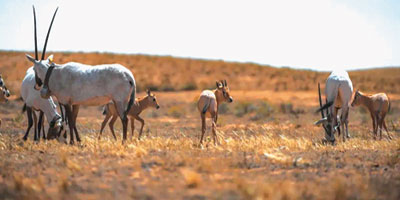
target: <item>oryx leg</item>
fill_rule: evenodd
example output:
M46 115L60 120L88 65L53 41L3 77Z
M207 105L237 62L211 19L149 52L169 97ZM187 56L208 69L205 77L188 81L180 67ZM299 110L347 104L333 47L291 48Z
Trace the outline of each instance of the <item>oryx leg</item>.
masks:
M216 131L216 117L215 115L212 119L212 126L213 140L215 146L218 142Z
M349 113L349 109L350 108L346 107L345 112L341 115L345 118L342 119L342 123L343 125L341 126L345 128L343 129L342 129L346 138L350 138L349 132L348 129L348 121Z
M114 101L114 104L120 118L123 126L123 138L122 142L124 143L127 139L127 124L128 120L127 117L127 113L125 113L125 106L123 105L127 104L122 101Z
M81 142L81 140L79 136L79 134L76 127L76 122L79 110L79 107L81 106L77 105L73 105L72 108L73 124L75 135L78 142Z
M336 109L332 106L328 109L330 109L330 113L332 113L331 118L332 116L331 125L331 129L330 142L334 143L335 141L335 136L334 136L336 124L337 124L337 114Z
M64 105L67 117L69 123L68 123L70 131L70 143L71 145L74 144L74 127L73 123L74 119L73 121L73 116L71 108L71 105Z
M26 107L28 122L28 127L26 132L23 138L23 140L25 140L26 141L29 134L29 132L33 124L32 113L32 109L30 107Z
M135 127L134 122L135 119L134 118L130 118L131 122L131 137L133 140L134 131Z
M141 124L141 126L138 138L140 140L142 134L143 128L145 123L143 119L138 116L135 116L135 119L139 121Z
M109 127L115 140L117 140L116 136L114 132L114 127L113 127L115 122L118 117L119 116L113 115L111 121L109 123Z
M110 115L112 114L108 112L106 115L106 116L101 125L100 134L99 132L98 139L100 139L101 138L102 132L108 121L112 115Z
M45 131L44 130L44 127L42 130L44 120L43 119L43 114L45 114L41 111L39 111L39 115L38 128L38 140L40 140L41 134L41 130ZM45 136L43 132L43 139L45 139Z
M34 128L34 141L37 141L38 139L37 126L38 128L37 119L36 112L34 111L31 113L33 114Z
M373 131L373 138L376 139L376 131L375 133L376 126L376 122L375 117L373 113L370 113L371 119L372 119Z
M383 120L383 126L385 130L387 133L389 139L390 139L391 141L392 137L389 132L386 125L385 120Z
M202 145L203 139L206 129L206 120L205 116L206 118L205 114L201 114L202 126L202 131L200 139L200 145Z

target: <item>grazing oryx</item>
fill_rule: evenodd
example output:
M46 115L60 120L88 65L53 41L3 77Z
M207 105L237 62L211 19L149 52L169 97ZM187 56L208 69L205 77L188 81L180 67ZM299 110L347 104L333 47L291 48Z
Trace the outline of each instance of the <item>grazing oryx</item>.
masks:
M361 92L357 90L354 97L353 101L351 105L353 106L357 106L361 105L367 107L370 113L372 120L374 136L375 140L378 132L378 127L380 130L380 139L382 139L382 126L384 127L388 135L389 140L390 139L392 138L389 133L384 120L386 115L390 110L390 100L386 94L384 93L380 93L372 95L368 95Z
M10 95L10 93L8 89L4 86L5 87L0 87L0 93L1 91L0 98L0 103L4 102L8 102L8 98Z
M155 107L157 109L161 108L160 107L157 101L156 96L149 91L151 90L147 90L147 94L145 97L137 99L136 100L128 114L129 117L131 121L131 134L133 138L134 130L134 121L135 119L141 122L141 126L138 138L140 140L142 134L143 128L145 123L143 119L139 117L140 113L147 108L151 107ZM112 117L112 118L109 124L109 127L116 141L117 138L114 132L113 126L118 116L118 114L113 103L111 102L104 106L104 110L102 114L107 115L102 123L100 133L98 137L99 140L101 138L102 132L110 117Z
M8 98L10 95L10 93L6 87L3 80L2 79L0 74L0 103L8 102ZM1 122L2 122L0 118L0 125L1 127Z
M326 82L325 90L326 104L322 106L320 91L319 93L320 103L320 107L317 112L321 112L323 118L315 123L317 125L322 123L325 131L325 137L327 141L334 143L335 141L334 133L341 125L341 129L343 132L343 142L347 136L348 139L350 136L348 132L348 122L349 108L352 95L353 89L352 83L347 72L345 71L333 71L328 78ZM341 112L340 120L338 120L337 115L340 108ZM324 115L324 110L326 110L326 118Z
M0 93L1 91L0 98L0 102L6 102L9 100L6 98L10 97L10 93L6 86L1 74L0 75Z
M216 131L216 127L218 116L218 106L223 102L229 102L229 103L233 102L233 98L229 95L229 88L227 84L226 80L222 81L216 83L217 88L213 91L209 90L205 90L201 93L199 98L198 101L198 110L199 110L202 122L202 132L200 140L200 146L202 143L203 139L206 129L206 117L208 117L212 119L212 126L213 140L215 145L216 143L217 138Z
M32 66L27 71L25 78L23 80L21 87L21 96L25 103L24 106L23 111L27 110L28 123L28 127L23 139L27 140L28 135L31 128L34 123L34 140L40 140L40 132L43 125L43 112L46 117L49 124L48 139L52 139L61 132L64 128L61 117L58 113L55 105L52 98L44 99L40 97L40 92L36 90L31 86L35 84L35 76L34 71ZM40 111L39 123L37 123L37 119L35 111ZM43 129L43 139L46 138ZM33 124L32 118L33 116L34 122Z
M61 65L53 63L51 57L45 60L45 55L48 38L57 10L55 11L46 37L41 60L38 59L36 32L36 19L35 10L33 6L35 30L35 58L27 55L28 60L34 64L35 77L36 83L35 88L44 84L40 91L42 98L48 98L51 96L55 96L61 104L65 105L67 115L70 129L70 143L74 144L73 135L73 130L75 126L75 121L80 105L85 105L94 106L107 104L109 101L113 101L123 124L123 143L127 137L127 115L135 99L136 89L136 85L135 80L130 70L123 66L118 64L109 64L92 66L71 62ZM76 133L77 140L80 141L79 135ZM73 114L71 106L73 106Z

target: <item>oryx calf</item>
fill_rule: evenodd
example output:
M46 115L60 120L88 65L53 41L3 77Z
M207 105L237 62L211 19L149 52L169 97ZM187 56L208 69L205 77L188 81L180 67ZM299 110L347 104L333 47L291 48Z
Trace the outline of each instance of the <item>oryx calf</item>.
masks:
M212 129L214 145L217 142L216 127L218 116L218 109L219 105L223 102L229 102L229 103L233 102L233 98L230 96L229 91L226 80L223 81L217 82L216 83L217 88L213 91L209 90L205 90L201 93L197 104L198 110L199 110L202 122L202 132L200 140L200 146L202 143L203 139L206 129L206 117L211 118L212 120Z
M41 97L46 98L53 96L57 97L58 101L65 106L69 124L71 137L70 144L74 143L73 138L73 132L75 125L75 121L80 105L98 106L106 104L111 101L115 104L118 114L121 119L123 126L123 143L127 137L127 115L135 99L136 89L136 84L132 72L122 65L114 64L97 65L93 66L72 62L60 65L53 63L51 57L45 59L46 46L51 27L57 12L57 9L53 16L46 38L42 54L41 60L38 60L36 29L36 20L35 9L33 8L34 13L35 35L35 58L27 55L28 60L34 64L35 77L36 83L35 87L39 89L43 82L43 86L40 91ZM77 140L80 141L79 135L76 133ZM72 114L71 106L75 112Z
M150 90L147 90L147 95L144 97L140 99L136 99L133 105L128 114L129 119L130 117L131 123L131 134L133 138L134 130L134 121L135 119L141 122L141 126L138 138L140 140L145 122L144 121L140 116L141 112L147 108L152 107L159 109L160 107L158 104L157 100L155 95L150 92ZM113 126L118 116L118 114L114 104L111 102L104 106L104 110L102 114L107 115L102 123L100 133L98 137L99 140L101 138L102 132L110 117L112 117L112 118L109 124L109 127L116 141L117 138L114 132Z
M369 111L372 119L374 138L375 140L378 132L378 127L380 130L380 139L382 139L382 127L384 127L388 135L389 139L393 138L390 135L386 126L385 120L384 120L386 115L390 110L390 101L388 97L385 93L380 93L372 95L368 95L361 92L357 90L355 94L354 99L351 105L353 106L357 106L361 105L366 107Z
M325 90L326 104L322 106L320 93L319 92L320 103L320 107L317 112L321 112L323 118L315 123L317 125L322 123L325 131L325 137L327 141L334 143L335 141L334 133L341 125L341 129L343 132L343 142L347 136L348 139L350 136L348 132L348 122L349 108L353 90L353 86L349 76L346 71L333 71L328 78L326 82ZM339 122L337 116L339 108L341 111L340 120ZM324 110L326 110L326 118L324 115Z
M32 66L27 71L25 78L23 80L21 87L21 96L25 103L23 111L27 110L28 123L28 127L23 139L27 140L28 135L31 128L34 123L34 140L40 139L40 131L43 125L43 112L46 117L49 124L48 134L48 139L51 139L60 134L60 133L64 128L61 117L58 113L55 105L52 98L45 99L41 98L39 91L35 90L33 86L35 83L35 76L34 71ZM40 112L39 122L37 124L36 113L35 115L36 110ZM43 139L47 138L43 132ZM35 121L33 123L32 117Z

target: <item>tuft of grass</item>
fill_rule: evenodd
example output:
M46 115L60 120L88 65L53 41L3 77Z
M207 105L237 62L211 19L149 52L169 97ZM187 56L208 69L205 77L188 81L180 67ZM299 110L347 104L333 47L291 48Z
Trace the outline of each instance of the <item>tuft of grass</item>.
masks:
M181 173L184 179L184 181L187 187L190 188L195 188L199 186L201 184L202 180L201 175L196 172L190 169L181 169Z

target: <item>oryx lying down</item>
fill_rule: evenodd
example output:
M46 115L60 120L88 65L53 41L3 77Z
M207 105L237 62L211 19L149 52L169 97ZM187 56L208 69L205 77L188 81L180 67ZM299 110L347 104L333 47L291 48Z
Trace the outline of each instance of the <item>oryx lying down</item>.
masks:
M25 78L23 80L21 87L21 96L25 103L23 111L27 110L28 123L28 127L23 139L27 140L28 135L31 128L33 124L32 116L34 120L34 140L40 139L40 131L42 127L43 113L46 117L49 124L48 139L51 139L60 134L64 129L61 117L58 113L55 105L52 98L44 99L40 97L40 92L36 90L31 86L35 84L35 77L33 67L32 67L27 70ZM40 111L39 123L37 123L35 111ZM43 132L43 139L45 139L45 135Z
M33 7L34 12L35 36L35 58L27 55L28 60L34 64L34 68L36 80L36 89L44 83L40 93L43 98L48 98L52 95L56 97L61 104L66 105L66 111L69 123L71 139L70 143L73 143L73 130L75 126L75 120L71 110L71 106L75 106L78 110L80 105L98 106L106 104L110 101L113 101L123 125L123 142L127 137L127 114L135 99L136 89L136 85L135 80L130 70L123 66L118 64L113 64L97 65L93 66L72 62L64 64L56 64L52 62L52 56L45 60L45 56L47 41L57 10L54 14L49 28L44 47L41 60L38 59L36 32L36 22L35 11ZM78 134L76 134L78 142L80 140Z
M334 134L336 130L340 131L339 126L343 132L343 142L347 136L348 139L350 136L348 132L348 122L349 108L352 95L353 89L352 83L347 72L345 71L333 71L328 78L326 82L325 89L326 104L322 106L320 91L319 93L320 103L320 107L317 112L321 112L322 119L314 123L317 125L322 123L325 131L325 137L327 141L334 143L335 139ZM337 117L338 112L340 108L341 112L340 118ZM326 110L326 115L325 117L324 110Z

